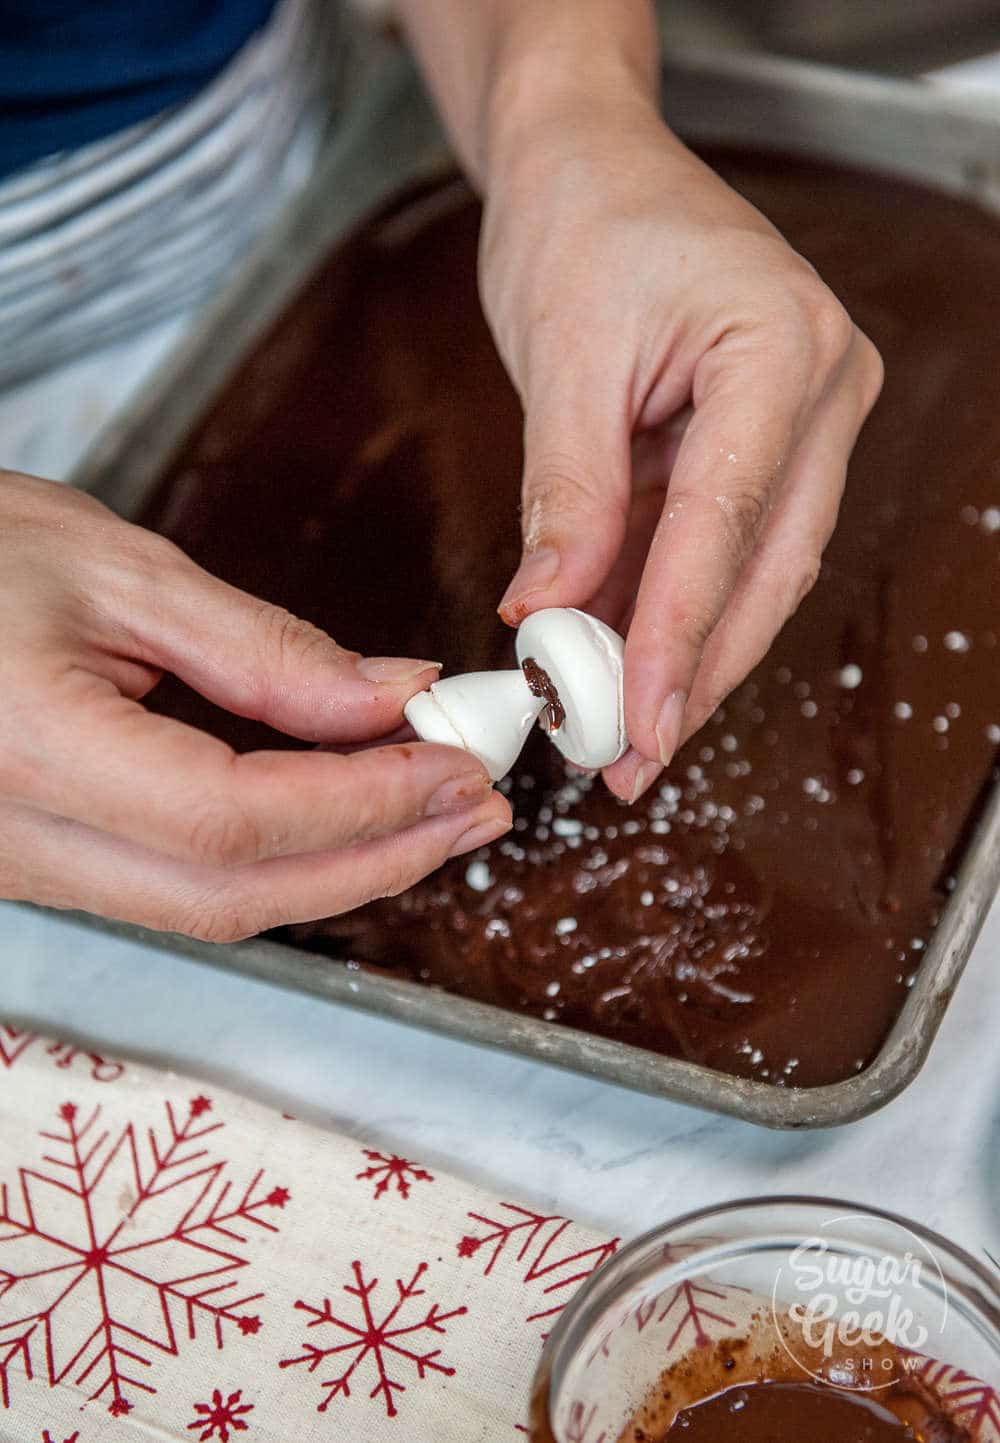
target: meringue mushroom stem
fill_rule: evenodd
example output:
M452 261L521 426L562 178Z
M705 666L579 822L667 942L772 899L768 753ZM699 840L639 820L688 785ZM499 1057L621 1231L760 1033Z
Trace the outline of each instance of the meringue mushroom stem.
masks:
M521 669L471 673L443 679L410 699L404 708L405 717L421 740L460 747L472 753L482 762L492 780L497 781L509 772L521 751L529 731L547 703L545 697L534 695Z

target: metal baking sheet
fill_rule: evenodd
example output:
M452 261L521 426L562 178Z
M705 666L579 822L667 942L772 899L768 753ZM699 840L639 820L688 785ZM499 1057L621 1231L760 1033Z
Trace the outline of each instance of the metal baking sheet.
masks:
M535 1058L626 1086L777 1128L811 1128L850 1122L883 1106L911 1081L924 1061L1000 881L1000 783L992 788L914 985L879 1055L863 1073L842 1082L811 1089L784 1088L745 1079L362 969L260 938L222 947L86 917L93 925L227 969L461 1038ZM358 97L313 182L256 251L186 344L168 360L129 411L106 430L73 479L125 515L133 516L187 434L210 405L239 361L281 311L331 246L399 186L452 164L413 69L401 53L379 45L360 54ZM669 119L686 137L799 151L921 180L1000 212L1000 106L938 91L925 84L879 79L760 56L674 60L664 69L663 99Z

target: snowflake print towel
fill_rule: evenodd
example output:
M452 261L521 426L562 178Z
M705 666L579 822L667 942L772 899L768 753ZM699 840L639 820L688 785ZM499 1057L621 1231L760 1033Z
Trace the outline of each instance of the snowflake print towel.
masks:
M528 1390L545 1331L575 1289L617 1246L569 1221L500 1200L410 1158L330 1134L217 1089L0 1026L0 1440L4 1443L130 1443L141 1437L247 1443L521 1443Z
M618 1246L569 1220L492 1196L416 1160L320 1130L223 1091L0 1025L0 1443L138 1443L139 1438L254 1443L524 1443L527 1398L542 1339L574 1291ZM655 1303L673 1347L687 1348L729 1329L736 1291L719 1287L706 1307L681 1286ZM982 1443L1000 1443L1000 1404L991 1389L955 1373L955 1405ZM581 1409L573 1443L613 1443Z

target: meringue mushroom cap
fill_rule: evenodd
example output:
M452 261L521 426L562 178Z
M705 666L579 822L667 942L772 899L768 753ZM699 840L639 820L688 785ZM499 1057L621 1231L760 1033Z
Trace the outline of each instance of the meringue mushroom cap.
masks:
M596 771L616 761L628 747L624 716L624 640L602 621L574 608L547 608L528 615L518 630L515 647L519 663L531 658L548 674L566 714L562 725L553 732L541 721L551 741L569 761L583 768Z
M482 762L492 781L499 780L509 772L521 751L529 731L543 708L545 701L532 695L519 669L493 672L476 672L443 679L411 698L404 707L404 715L421 740L459 747L471 752Z

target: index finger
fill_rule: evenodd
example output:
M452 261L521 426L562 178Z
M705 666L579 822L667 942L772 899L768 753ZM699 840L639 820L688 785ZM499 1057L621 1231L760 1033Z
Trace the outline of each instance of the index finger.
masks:
M78 670L62 680L62 694L49 690L35 712L30 735L22 725L0 738L0 780L7 796L187 862L226 866L307 852L326 851L400 830L423 818L482 804L490 794L490 779L476 757L454 748L418 743L364 750L351 755L312 751L260 751L240 755L220 741L185 724L147 711L104 679Z
M631 743L644 755L667 765L676 749L686 704L704 647L724 612L740 576L757 545L783 482L785 468L797 437L802 399L782 378L743 371L720 382L697 409L682 442L647 559L626 644L625 659L626 724Z

